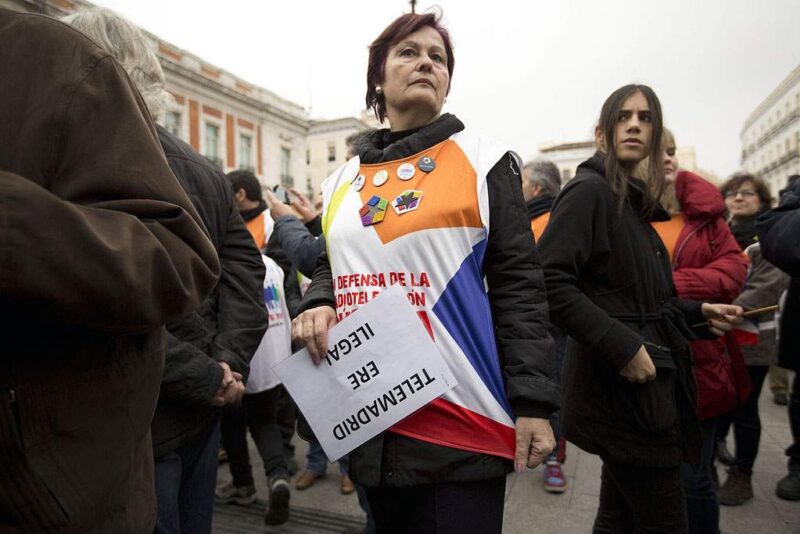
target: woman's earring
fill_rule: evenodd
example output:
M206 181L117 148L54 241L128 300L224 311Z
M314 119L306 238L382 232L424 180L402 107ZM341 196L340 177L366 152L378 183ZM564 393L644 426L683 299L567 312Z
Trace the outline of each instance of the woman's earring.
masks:
M382 89L383 88L379 85L375 87L376 94L381 95L383 93Z

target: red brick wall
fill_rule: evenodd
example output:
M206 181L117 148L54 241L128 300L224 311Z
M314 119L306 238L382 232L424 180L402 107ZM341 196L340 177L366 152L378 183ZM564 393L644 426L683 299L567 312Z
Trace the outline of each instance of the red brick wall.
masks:
M235 128L234 117L227 113L226 118L227 163L228 167L236 167L235 139Z
M199 131L199 103L193 100L189 100L189 131L190 143L193 148L198 151L200 150Z

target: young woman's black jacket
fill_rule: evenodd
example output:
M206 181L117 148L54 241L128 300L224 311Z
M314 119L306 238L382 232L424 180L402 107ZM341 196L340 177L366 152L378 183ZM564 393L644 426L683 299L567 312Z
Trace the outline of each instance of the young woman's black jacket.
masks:
M569 336L563 371L561 424L563 435L582 448L611 461L664 467L680 465L687 451L699 451L699 428L695 414L695 393L687 338L695 337L686 325L703 322L699 303L678 300L675 295L667 251L650 224L651 220L664 220L669 216L660 208L651 218L642 214L644 184L636 179L632 182L626 203L621 208L604 173L604 156L599 153L579 166L577 176L565 186L555 203L548 226L540 242L540 248L552 322ZM619 374L643 343L657 366L657 380L644 384L633 384Z

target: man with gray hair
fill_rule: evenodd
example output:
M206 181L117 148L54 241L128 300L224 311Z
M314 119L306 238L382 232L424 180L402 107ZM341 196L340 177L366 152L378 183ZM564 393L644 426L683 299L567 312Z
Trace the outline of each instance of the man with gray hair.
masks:
M540 158L528 162L522 168L522 187L523 195L531 222L531 228L536 241L539 241L549 220L550 212L561 187L561 173L557 166L551 161ZM565 460L566 454L566 441L560 437L559 412L554 412L549 418L557 445L545 464L544 473L544 489L550 493L559 494L565 492L567 488L567 482L561 466ZM556 372L553 378L560 382L561 371L566 341L564 334L558 329L551 326L550 332L555 342L556 354Z
M267 314L262 293L265 268L258 250L240 215L229 183L223 172L161 126L156 126L158 139L171 169L202 218L220 261L222 274L210 297L194 312L167 325L166 358L158 402L152 424L158 516L156 533L200 533L211 533L220 434L219 425L221 407L239 402L244 392L251 359L267 328ZM164 76L157 58L138 28L109 9L93 8L68 16L64 20L89 37L117 59L142 95L153 119L160 115L169 96L164 89ZM278 501L273 494L271 505ZM288 514L288 499L284 507Z
M164 325L191 313L216 286L221 265L198 215L167 164L141 97L115 58L73 28L46 16L11 12L0 7L0 303L2 347L0 354L0 532L151 533L156 521L151 426L164 364Z
M536 240L539 240L549 219L549 214L556 197L561 189L561 174L557 166L549 160L538 158L526 163L522 170L522 190L531 221L532 227Z

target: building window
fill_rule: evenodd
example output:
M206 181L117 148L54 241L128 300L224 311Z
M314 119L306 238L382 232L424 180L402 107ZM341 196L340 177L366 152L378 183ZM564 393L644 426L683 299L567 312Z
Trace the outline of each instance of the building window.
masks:
M167 111L165 118L165 129L175 136L180 137L181 135L181 114L177 112L171 111Z
M572 176L572 172L571 169L562 169L562 182L565 182L570 180Z
M290 174L291 150L282 146L281 151L281 184L288 187L293 187L294 183L293 177Z
M253 169L252 158L252 137L245 135L240 135L239 140L239 153L238 155L239 167L245 169Z
M219 127L209 123L205 123L204 148L204 155L217 164L221 164L219 149Z
M336 147L334 142L329 142L327 146L328 156L328 162L332 162L336 161Z

